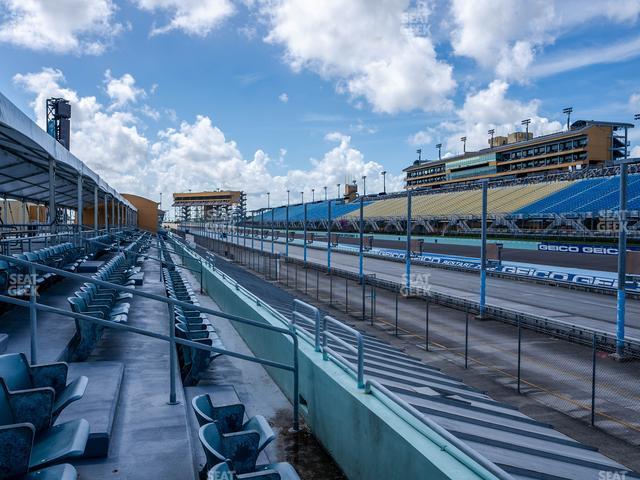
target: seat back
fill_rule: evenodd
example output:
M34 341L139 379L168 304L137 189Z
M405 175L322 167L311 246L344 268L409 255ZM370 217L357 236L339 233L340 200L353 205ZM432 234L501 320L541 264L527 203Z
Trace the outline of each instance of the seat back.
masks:
M207 463L210 466L216 465L221 462L224 462L226 458L223 452L222 437L215 423L210 423L203 426L199 429L199 438L205 452Z
M13 411L11 407L9 398L9 394L3 381L0 381L0 425L9 425L14 423L14 418Z
M24 354L18 353L14 353L10 354L0 355L0 378L4 379L7 386L10 390L20 390L27 389L32 387L30 368Z
M202 426L207 424L213 422L213 407L209 395L205 394L194 397L192 400L192 406L196 415L199 425Z

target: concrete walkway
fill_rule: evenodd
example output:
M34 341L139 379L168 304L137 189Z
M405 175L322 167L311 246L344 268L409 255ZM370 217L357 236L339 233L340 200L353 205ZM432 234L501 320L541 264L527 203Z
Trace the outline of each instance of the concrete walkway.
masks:
M109 456L107 459L90 460L78 463L80 478L97 479L196 479L192 458L192 448L190 444L184 395L177 376L179 405L171 406L167 404L169 397L169 348L166 342L126 332L106 331L98 347L88 361L119 361L126 366L115 421ZM129 325L167 334L169 321L167 305L141 297L134 297L131 301ZM144 263L144 285L136 288L143 291L164 296L164 287L160 280L159 264L152 259ZM150 256L157 256L156 250L150 249ZM100 382L95 378L91 378L89 382Z

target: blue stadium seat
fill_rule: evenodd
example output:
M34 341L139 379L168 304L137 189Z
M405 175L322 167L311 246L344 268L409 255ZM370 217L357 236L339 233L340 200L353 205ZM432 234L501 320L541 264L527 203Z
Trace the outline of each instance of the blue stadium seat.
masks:
M4 430L5 435L24 435L25 425L32 429L35 439L29 461L29 469L40 468L67 458L81 456L84 452L89 434L89 423L83 419L74 420L52 426L52 415L55 393L53 388L46 387L10 393L4 382L0 379L0 426L8 427ZM14 452L9 447L14 444L10 443L1 445L6 448L0 448L0 465L12 465Z
M213 405L211 395L205 394L197 396L192 399L192 405L200 426L215 422L221 434L248 431L256 431L259 435L258 451L262 451L269 443L275 439L275 434L266 420L262 415L256 415L244 423L245 408L243 404L221 405Z
M21 353L0 355L0 375L11 392L47 387L54 389L55 399L53 407L53 413L54 419L69 404L82 398L86 390L88 379L85 375L80 377L67 385L68 364L62 362L56 363L30 366L25 355Z
M225 434L220 433L217 425L214 421L199 428L199 438L204 450L206 458L206 467L207 471L222 462L229 461L234 471L239 474L254 472L259 452L258 448L259 442L259 434L255 431L249 431Z

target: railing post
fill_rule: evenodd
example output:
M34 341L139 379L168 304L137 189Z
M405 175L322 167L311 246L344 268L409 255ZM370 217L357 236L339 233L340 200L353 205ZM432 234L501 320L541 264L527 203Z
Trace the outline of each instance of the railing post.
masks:
M169 344L170 352L169 358L170 366L170 396L168 404L171 405L177 405L178 403L176 396L176 353L175 330L175 316L174 307L171 303L169 306L169 334L170 340Z
M430 301L428 293L427 292L425 299L426 299L425 306L425 351L429 351L429 315Z
M522 335L522 331L521 320L522 319L518 318L518 335L517 358L517 392L521 394L521 355Z
M320 344L320 320L321 322L320 313L319 311L316 307L315 312L315 349L316 353L321 351Z
M591 400L591 417L590 415L591 426L595 426L595 406L596 384L596 372L597 350L597 337L596 332L593 333L592 350L592 377Z
M469 325L469 310L467 306L465 313L465 339L464 368L467 369L468 367L468 347Z
M399 286L397 286L395 290L395 336L398 337L398 311L399 291Z
M293 365L294 369L293 374L294 374L293 403L293 432L299 432L299 368L298 351L299 347L298 342L298 338L294 327L290 325L290 329L292 333L293 345Z
M30 264L29 269L29 276L30 296L29 300L30 320L30 357L31 365L36 365L37 363L38 337L37 330L37 312L36 303L37 299L36 280L36 272L34 266Z
M363 339L360 333L357 337L358 360L357 371L357 385L359 389L364 389L365 385L364 380L364 356Z

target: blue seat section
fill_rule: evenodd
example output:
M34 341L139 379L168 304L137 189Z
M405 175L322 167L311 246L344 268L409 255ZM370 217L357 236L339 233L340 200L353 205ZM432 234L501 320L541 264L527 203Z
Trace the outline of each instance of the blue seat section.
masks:
M11 392L7 388L4 381L0 379L0 447L0 478L12 478L12 475L19 475L22 470L35 470L74 457L78 457L84 453L89 434L89 423L83 418L53 425L53 410L55 399L55 392L53 388L47 387Z
M173 308L175 323L174 327L176 336L204 345L220 348L225 348L208 316L195 309L170 304L168 308ZM161 238L160 245L163 261L163 275L167 297L199 307L199 301L190 284L176 268L166 244ZM177 345L178 356L183 384L190 386L196 385L208 368L212 360L221 355L210 351L182 345Z
M269 443L275 439L275 434L266 420L262 415L257 415L244 422L245 408L243 404L219 405L214 405L212 396L206 394L197 396L192 399L192 406L200 426L215 422L221 434L250 431L255 431L259 433L258 452L262 451Z
M0 375L11 392L47 387L52 388L54 393L53 415L55 419L67 405L82 398L85 392L88 381L87 376L81 376L69 384L67 383L68 365L62 362L30 366L24 353L15 353L11 354L0 355Z
M72 272L76 271L78 267L87 257L83 249L68 242L48 247L37 250L12 255L18 259ZM0 265L0 293L18 297L25 297L29 295L30 272L29 267L2 261ZM62 276L49 272L36 271L36 285L38 289L43 289L58 281L62 280Z
M307 204L307 217L308 221L320 221L328 219L328 201L321 201ZM360 205L360 201L356 201L349 203L335 200L331 202L331 215L333 219L337 218L358 209ZM289 222L304 221L304 208L302 204L289 206ZM273 216L274 222L282 222L286 221L286 207L276 207L273 212ZM264 211L264 223L271 223L271 211ZM254 216L256 222L260 222L261 215ZM374 202L364 202L365 206Z
M515 212L517 214L533 215L538 214L553 214L582 213L598 215L605 211L617 211L619 207L619 176L612 177L590 178L576 181L567 187L554 193ZM640 174L628 175L627 196L629 210L640 210Z
M114 289L87 283L67 299L72 311L117 323L127 323L130 304L126 300L132 297L131 293L118 291ZM96 279L131 288L135 288L136 281L133 277L141 276L139 264L142 260L142 252L149 247L149 233L140 235L120 253L116 255L107 262L92 276ZM105 327L82 319L75 319L76 331L69 346L68 357L71 361L83 361L87 359L99 341Z
M289 463L278 463L262 465L256 465L259 454L269 443L275 439L275 435L271 427L263 416L257 415L245 421L245 407L242 403L228 404L216 404L210 394L204 394L192 398L192 407L200 426L199 438L206 456L206 464L201 476L208 472L208 478L247 479L278 480L300 480L295 470Z

